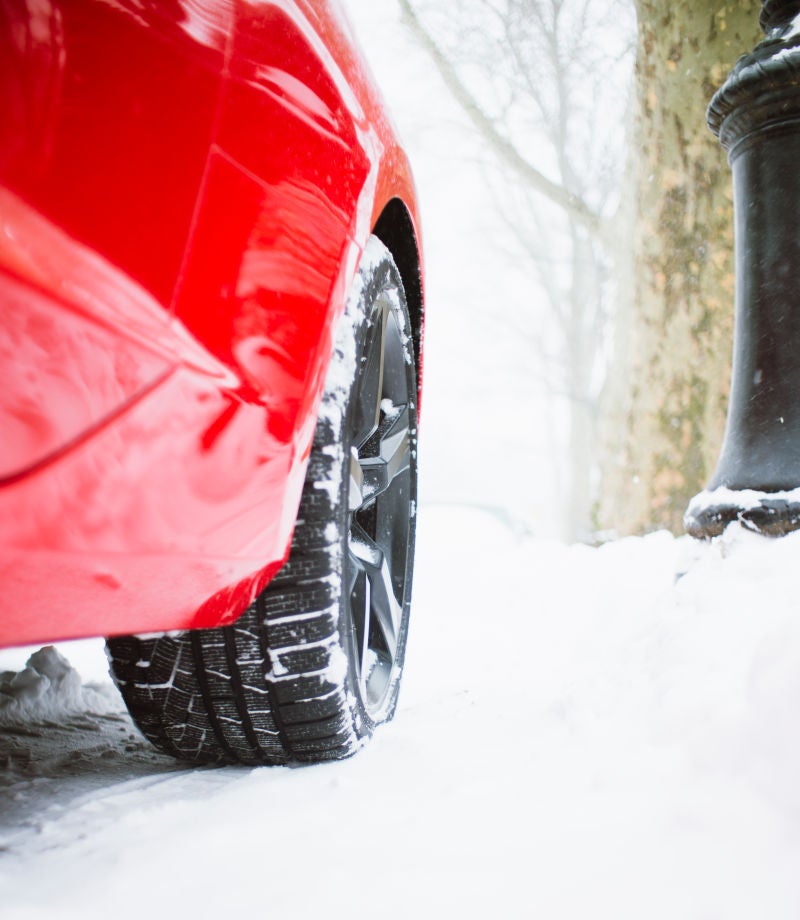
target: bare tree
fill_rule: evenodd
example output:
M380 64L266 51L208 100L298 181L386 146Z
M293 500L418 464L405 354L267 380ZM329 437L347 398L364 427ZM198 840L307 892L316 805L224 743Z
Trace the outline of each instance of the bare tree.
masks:
M615 386L609 367L618 370L617 381L625 376L619 356L626 353L626 344L615 338L613 318L625 317L629 287L615 280L629 276L631 209L623 192L626 154L625 119L633 37L632 5L624 0L468 0L457 7L428 0L398 0L407 25L433 60L444 82L487 146L504 177L498 188L498 203L548 307L546 320L537 331L521 323L531 341L531 353L546 379L557 417L564 405L568 466L564 535L571 539L590 539L594 528L591 517L600 433L598 418L605 391Z

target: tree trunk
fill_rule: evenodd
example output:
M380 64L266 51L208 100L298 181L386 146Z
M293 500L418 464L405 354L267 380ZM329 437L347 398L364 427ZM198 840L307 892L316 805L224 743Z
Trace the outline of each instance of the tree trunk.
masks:
M597 523L621 534L664 528L681 533L683 513L691 497L703 488L716 462L724 426L730 373L734 295L732 187L725 154L705 125L705 109L714 91L723 82L736 58L753 47L759 37L757 0L717 3L698 0L636 0L638 19L637 81L638 119L635 137L641 156L637 175L631 177L638 190L634 260L633 305L627 354L617 356L629 384L620 439L608 453L611 458L605 469Z

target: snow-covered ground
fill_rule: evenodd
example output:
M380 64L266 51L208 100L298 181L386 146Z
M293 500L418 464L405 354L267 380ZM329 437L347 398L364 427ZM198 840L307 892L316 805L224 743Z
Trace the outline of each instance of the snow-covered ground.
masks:
M5 711L0 739L0 912L4 918L282 916L298 918L423 917L674 918L796 918L800 913L800 739L800 618L796 609L800 534L774 541L733 526L715 543L703 545L664 534L615 542L598 549L530 540L483 513L432 507L422 512L415 610L407 672L398 715L355 759L305 769L181 769L148 749L102 687L77 693L72 678L30 700L27 713ZM102 670L102 651L78 648L87 674Z

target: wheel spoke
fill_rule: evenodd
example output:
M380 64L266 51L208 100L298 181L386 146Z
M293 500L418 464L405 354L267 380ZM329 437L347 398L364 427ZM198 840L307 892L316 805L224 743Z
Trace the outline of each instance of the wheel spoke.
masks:
M395 595L389 562L381 547L364 532L363 528L354 522L351 532L350 552L364 571L369 584L370 618L380 630L387 651L393 663L396 656L399 627L402 615L402 608Z
M370 623L371 589L369 578L366 570L356 555L352 552L348 569L349 576L347 586L356 639L357 667L359 675L363 674L365 667L365 657L368 641Z
M368 678L371 665L369 651L369 640L371 625L372 597L371 584L369 577L365 577L365 591L363 613L363 624L359 644L359 678L364 689L366 688L366 682Z
M355 447L351 447L351 455L348 498L349 511L354 511L362 507L365 501L364 490L364 480L362 467L360 463L357 451Z
M371 612L380 628L386 643L388 653L392 662L396 660L398 637L398 631L402 614L402 609L395 596L392 583L391 572L385 556L375 579L370 579L373 589L373 596Z
M359 463L361 474L359 494L362 500L362 505L389 489L398 474L409 468L411 457L408 407L404 406L386 419L379 443L379 456L359 458Z
M362 445L376 429L379 423L383 384L385 353L384 343L385 339L387 310L382 310L378 315L375 323L370 331L366 351L366 361L359 373L359 386L356 399L353 435L353 444Z

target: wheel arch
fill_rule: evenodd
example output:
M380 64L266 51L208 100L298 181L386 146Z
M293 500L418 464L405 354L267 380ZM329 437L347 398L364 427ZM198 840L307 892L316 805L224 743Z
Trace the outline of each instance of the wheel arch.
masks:
M423 358L422 352L424 331L424 296L422 266L419 244L412 217L402 199L395 197L387 203L376 222L372 231L390 251L398 268L404 287L412 330L412 335L418 374L418 386L421 385Z

